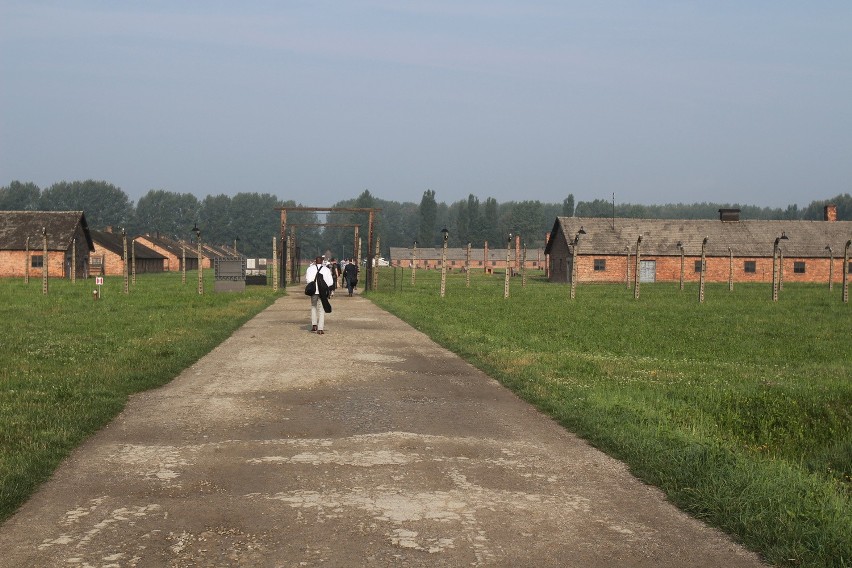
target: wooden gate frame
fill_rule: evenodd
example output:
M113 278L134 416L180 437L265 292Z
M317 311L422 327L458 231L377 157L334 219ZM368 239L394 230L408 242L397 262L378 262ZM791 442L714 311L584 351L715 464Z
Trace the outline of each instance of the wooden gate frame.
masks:
M289 223L290 233L290 245L287 249L287 254L293 253L298 254L299 247L295 246L297 242L295 227L320 227L355 228L353 239L353 250L357 250L361 224L318 223ZM285 282L295 284L300 282L300 276L296 270L295 259L288 259L287 266L291 273L289 279L285 273ZM356 258L355 261L357 266L360 259Z
M369 291L372 287L372 275L373 269L371 260L373 256L375 215L382 210L379 208L358 208L336 207L325 208L315 207L276 207L275 209L280 211L281 221L280 233L282 245L287 241L287 211L299 211L322 212L326 213L341 212L368 213L367 257L365 290ZM288 247L282 246L282 263L285 270L288 268L287 256L289 253ZM334 223L317 223L318 226L334 225ZM285 282L287 281L285 271Z

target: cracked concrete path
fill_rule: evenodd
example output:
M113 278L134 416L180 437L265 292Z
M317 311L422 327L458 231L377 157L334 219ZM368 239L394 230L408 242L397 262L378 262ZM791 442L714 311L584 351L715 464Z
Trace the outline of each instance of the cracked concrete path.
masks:
M273 567L413 566L762 567L758 557L670 505L659 491L636 480L621 463L590 447L491 379L406 324L360 297L333 299L334 312L326 317L326 335L309 333L309 300L293 289L165 387L133 396L122 414L73 453L42 488L0 530L0 567L268 566Z

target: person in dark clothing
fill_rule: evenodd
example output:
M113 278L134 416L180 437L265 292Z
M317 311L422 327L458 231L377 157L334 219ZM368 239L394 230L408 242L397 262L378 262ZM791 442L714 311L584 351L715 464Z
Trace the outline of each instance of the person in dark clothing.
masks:
M329 297L333 297L334 292L337 287L338 280L340 275L339 268L338 264L335 258L332 257L328 265L328 269L329 268L332 274L333 282L330 288Z
M351 258L344 268L344 275L348 291L348 294L351 298L353 295L353 290L357 285L358 273L359 271L357 266L353 262Z

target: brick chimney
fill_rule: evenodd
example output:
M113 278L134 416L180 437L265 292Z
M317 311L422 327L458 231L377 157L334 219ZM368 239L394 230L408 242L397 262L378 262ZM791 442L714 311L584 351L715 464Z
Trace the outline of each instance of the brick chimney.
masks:
M737 208L735 209L719 209L718 211L720 215L720 221L727 222L731 221L735 222L740 220L740 214L741 210Z
M824 206L824 221L833 222L837 221L837 206L834 204L829 204Z

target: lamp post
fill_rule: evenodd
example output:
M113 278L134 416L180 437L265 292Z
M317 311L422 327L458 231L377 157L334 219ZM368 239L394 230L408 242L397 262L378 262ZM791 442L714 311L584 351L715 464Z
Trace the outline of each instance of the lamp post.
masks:
M642 236L640 235L637 240L636 247L635 263L634 286L634 299L638 299L640 295L640 248L642 240Z
M122 257L123 265L124 294L129 294L128 265L128 250L126 234L126 229L122 227L123 254L123 259Z
M511 268L510 264L511 256L512 235L511 231L508 235L507 247L506 260L506 268L504 286L504 299L508 298L510 294L510 284Z
M579 242L581 234L586 234L586 233L582 225L578 232L577 232L573 241L572 254L571 284L570 296L572 300L575 299L577 279L578 275L577 263Z
M829 291L833 291L833 251L831 246L827 245L825 248L829 253L830 262L829 265Z
M843 286L842 296L842 300L844 303L848 303L848 287L849 265L849 253L850 245L852 245L852 238L846 242L844 252Z
M682 291L684 288L684 273L685 253L682 241L678 241L676 246L680 251L680 268L679 289Z
M443 237L442 253L441 268L441 281L440 294L442 298L445 296L446 282L446 275L447 271L446 266L446 259L448 240L448 231L446 227L441 230Z
M203 296L203 279L202 252L201 241L200 237L201 231L197 226L197 222L192 229L196 236L197 245L198 279L198 294Z
M526 288L526 263L527 247L524 241L521 251L521 259L520 266L522 282L522 287Z
M43 227L42 231L43 239L43 252L42 273L43 295L48 295L48 270L49 266L48 257L48 248L46 227Z
M705 236L702 242L701 255L700 275L699 290L699 303L703 303L705 295L705 283L706 261L706 246L709 238Z
M773 263L772 300L776 302L778 301L778 294L781 286L780 283L781 278L780 273L780 265L782 261L779 244L781 240L789 240L784 231L782 231L781 235L775 238L773 246Z
M182 284L186 285L186 249L185 245L181 245L182 256L181 260L182 278Z

